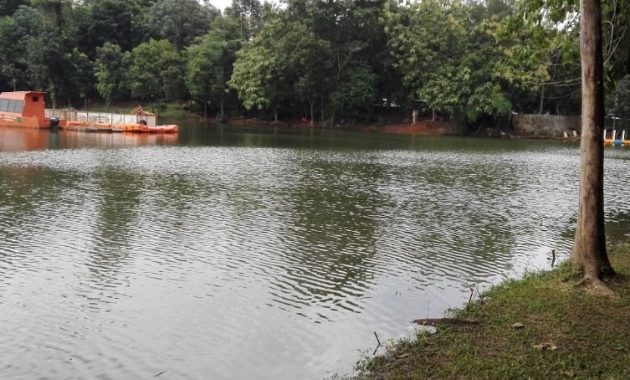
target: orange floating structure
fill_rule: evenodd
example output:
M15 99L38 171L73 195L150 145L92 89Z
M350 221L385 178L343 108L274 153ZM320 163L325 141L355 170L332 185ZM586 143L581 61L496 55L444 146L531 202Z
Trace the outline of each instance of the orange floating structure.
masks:
M77 131L92 132L143 133L178 133L178 125L164 125L150 126L144 123L120 124L113 124L99 123L84 121L77 121L67 120L61 122L60 129Z
M0 127L44 128L51 128L51 120L45 117L45 108L44 97L45 93L34 91L18 91L16 92L4 92L0 93ZM53 124L57 121L53 120Z
M126 115L110 113L92 113L83 111L53 110L45 109L45 93L36 91L18 91L14 92L0 92L0 127L17 127L47 129L45 128L91 132L155 133L178 133L178 125L156 125L156 117L138 107L134 110L132 115Z

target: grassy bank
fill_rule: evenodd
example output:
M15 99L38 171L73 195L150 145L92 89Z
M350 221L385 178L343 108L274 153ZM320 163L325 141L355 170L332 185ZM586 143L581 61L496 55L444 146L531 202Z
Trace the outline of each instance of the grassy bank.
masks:
M570 378L583 379L630 379L630 245L619 245L610 249L610 257L619 276L606 284L616 293L615 297L605 296L576 285L579 280L571 275L567 264L553 271L529 276L521 280L507 282L487 292L482 300L456 312L452 318L478 321L478 324L458 325L442 323L435 335L418 335L417 340L400 342L389 354L367 360L359 364L359 378L416 379L505 379L509 378L554 379Z

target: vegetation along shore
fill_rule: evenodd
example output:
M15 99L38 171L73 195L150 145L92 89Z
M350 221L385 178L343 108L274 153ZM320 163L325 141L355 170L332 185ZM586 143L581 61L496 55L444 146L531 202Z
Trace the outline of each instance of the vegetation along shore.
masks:
M551 271L526 275L524 279L508 281L482 294L480 299L452 313L451 318L436 322L438 332L433 335L421 333L413 340L398 342L386 355L365 359L358 364L359 379L438 378L461 379L541 379L546 378L565 379L626 379L630 377L630 330L627 326L630 318L630 243L616 245L610 249L610 257L618 275L606 284L613 294L600 294L596 288L587 287L572 272L568 262Z
M575 115L580 114L580 74L577 18L572 4L548 2L491 0L476 2L429 0L404 4L396 1L331 1L295 0L272 3L255 0L235 0L222 11L204 0L102 0L86 1L44 0L20 0L0 2L0 91L31 90L47 92L48 108L85 108L94 102L128 102L145 105L178 104L201 116L221 120L237 117L305 123L314 126L405 124L419 119L450 120L464 133L505 123L513 113L528 114ZM628 72L627 4L618 2L602 7L607 113L627 120L630 79ZM160 107L144 107L151 112Z

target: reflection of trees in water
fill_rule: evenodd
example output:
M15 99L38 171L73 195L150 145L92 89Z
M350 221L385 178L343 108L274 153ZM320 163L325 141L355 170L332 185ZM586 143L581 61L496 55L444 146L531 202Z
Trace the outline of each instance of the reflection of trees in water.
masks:
M408 235L408 245L416 247L413 253L400 252L421 267L432 266L424 270L423 286L443 282L445 276L451 280L466 281L496 273L496 266L509 266L509 249L515 241L509 211L502 202L520 187L517 182L511 182L510 168L493 168L483 164L456 162L449 162L448 157L442 159L438 157L415 165L409 168L395 168L393 175L402 182L399 186L407 191L391 195L400 206L388 233L398 235L397 230L414 232Z
M130 243L131 237L139 231L138 211L141 199L141 194L143 190L143 180L140 174L112 169L108 169L98 173L97 183L98 188L94 189L98 196L94 210L95 216L95 224L92 230L93 235L90 239L93 245L91 249L87 266L95 281L99 284L98 288L112 286L120 283L123 279L117 278L120 267L127 261L132 250Z
M419 288L456 286L466 290L461 284L495 282L500 278L540 262L541 249L554 248L574 206L567 198L566 192L570 190L572 171L565 170L573 160L551 160L545 155L482 154L476 155L465 152L435 152L415 154L403 152L388 157L394 164L389 167L390 184L385 189L386 195L395 205L383 224L382 236L387 240L379 249L379 255L387 255L389 271L413 279L410 283ZM562 190L558 190L557 183L563 183Z
M370 260L376 252L375 243L379 209L386 201L380 197L377 184L383 170L377 165L364 163L332 162L322 161L319 157L315 160L300 162L298 175L288 193L290 213L282 232L284 245L278 250L284 261L285 272L280 277L272 280L273 294L278 302L299 308L303 305L317 304L332 310L344 309L357 312L361 307L357 302L373 280L370 275L372 264ZM327 318L322 314L318 313L319 317Z
M57 228L54 218L44 214L50 218L42 220L37 215L43 208L58 207L59 212L63 210L63 205L61 201L65 189L73 186L82 179L79 175L63 174L46 168L26 167L0 167L0 241L7 245L11 241L19 242L20 246L34 238L34 234L54 233ZM8 256L4 250L0 250L0 258L11 260L16 258L15 252ZM32 244L39 244L39 247L44 248L45 242L39 241ZM30 253L22 251L23 255Z

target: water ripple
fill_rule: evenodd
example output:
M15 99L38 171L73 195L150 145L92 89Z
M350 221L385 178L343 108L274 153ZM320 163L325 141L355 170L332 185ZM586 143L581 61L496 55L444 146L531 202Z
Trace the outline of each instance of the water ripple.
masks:
M375 330L382 336L401 334L411 319L436 316L466 300L472 283L482 288L529 270L545 267L552 248L565 258L570 250L577 199L577 150L560 145L501 150L451 149L390 150L185 147L146 146L131 149L108 145L108 149L94 148L0 152L0 322L4 338L0 344L0 370L7 379L42 377L115 378L148 378L160 373L174 378L278 378L321 377L327 368L352 364L349 354L373 344ZM606 211L611 225L625 235L629 219L628 151L608 150L606 166Z

